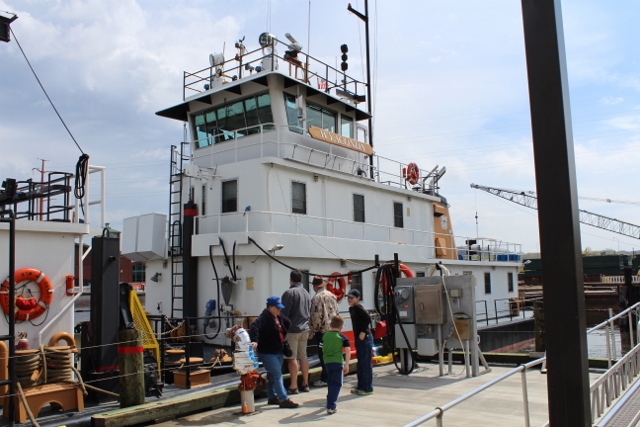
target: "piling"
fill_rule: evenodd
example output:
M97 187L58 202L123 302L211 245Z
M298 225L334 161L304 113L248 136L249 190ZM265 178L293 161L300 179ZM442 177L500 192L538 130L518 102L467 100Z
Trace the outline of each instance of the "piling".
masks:
M144 378L143 349L139 332L134 329L129 329L118 332L119 344L118 351L119 374L120 392L120 407L124 408L145 403Z

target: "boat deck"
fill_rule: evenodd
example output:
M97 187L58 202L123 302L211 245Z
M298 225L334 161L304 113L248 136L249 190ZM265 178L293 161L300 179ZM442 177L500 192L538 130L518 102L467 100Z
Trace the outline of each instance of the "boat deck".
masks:
M369 396L357 396L350 393L356 382L356 375L347 375L338 403L338 412L329 416L325 410L326 388L311 388L310 392L292 396L292 400L303 405L295 409L284 409L267 405L266 398L256 399L256 412L248 415L242 415L239 405L217 409L158 424L165 427L191 425L214 425L222 426L253 425L259 426L293 424L369 426L377 425L402 426L416 419L513 369L513 367L490 367L492 371L474 378L466 378L463 365L454 365L452 375L438 377L439 369L437 364L421 363L417 369L408 376L400 375L393 364L374 368L374 394ZM444 419L444 426L493 425L524 425L523 395L520 375L515 375L446 412ZM530 370L527 374L529 408L531 425L544 425L547 421L547 377L538 370ZM436 426L435 419L422 424L426 426Z

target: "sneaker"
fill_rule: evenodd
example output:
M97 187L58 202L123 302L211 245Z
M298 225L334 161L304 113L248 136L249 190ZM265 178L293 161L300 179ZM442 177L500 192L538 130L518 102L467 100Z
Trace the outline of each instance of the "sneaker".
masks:
M332 415L330 414L335 414L337 412L337 408L335 409L327 409L327 414Z
M326 387L328 384L325 382L321 380L318 380L313 383L314 388L315 387Z
M353 394L360 394L361 391L358 389L354 388L353 390L352 388L350 392Z
M296 408L301 405L298 405L300 404L294 402L290 399L287 399L279 404L279 407L282 408Z
M370 391L356 390L355 394L360 395L371 395L375 393L372 391Z
M279 405L280 403L279 399L276 395L275 397L271 398L268 399L268 405Z

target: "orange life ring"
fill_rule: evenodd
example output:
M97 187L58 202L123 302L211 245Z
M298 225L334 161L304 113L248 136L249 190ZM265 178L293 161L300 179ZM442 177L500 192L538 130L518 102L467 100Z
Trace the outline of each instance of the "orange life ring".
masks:
M328 282L327 286L327 290L333 293L336 297L338 302L341 302L344 297L346 293L346 283L344 277L339 274L342 274L338 272L334 272L328 277L327 282Z
M53 298L53 287L51 282L45 274L37 269L29 268L25 268L15 271L14 278L16 284L26 281L32 281L39 285L40 292L40 296L36 305L29 309L25 309L17 308L15 312L15 320L22 321L37 318L48 310ZM9 304L9 279L5 279L0 288L0 304L7 315L11 307L15 307L15 302Z
M406 174L406 179L411 185L415 185L418 181L420 176L420 171L416 163L412 162L407 165Z
M414 278L415 274L409 267L404 264L400 263L399 267L401 274L404 274L404 277L409 278ZM382 274L380 281L380 286L382 289L383 293L387 293L387 287L388 289L387 283L386 276Z

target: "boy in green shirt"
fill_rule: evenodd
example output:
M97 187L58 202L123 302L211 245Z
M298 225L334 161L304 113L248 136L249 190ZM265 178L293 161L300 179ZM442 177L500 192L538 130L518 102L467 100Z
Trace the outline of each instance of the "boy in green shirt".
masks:
M350 344L348 338L340 333L345 322L341 316L337 315L331 319L330 325L330 329L323 335L321 349L327 374L328 393L327 394L327 414L334 414L337 410L337 400L343 384L343 376L349 372L350 352Z

